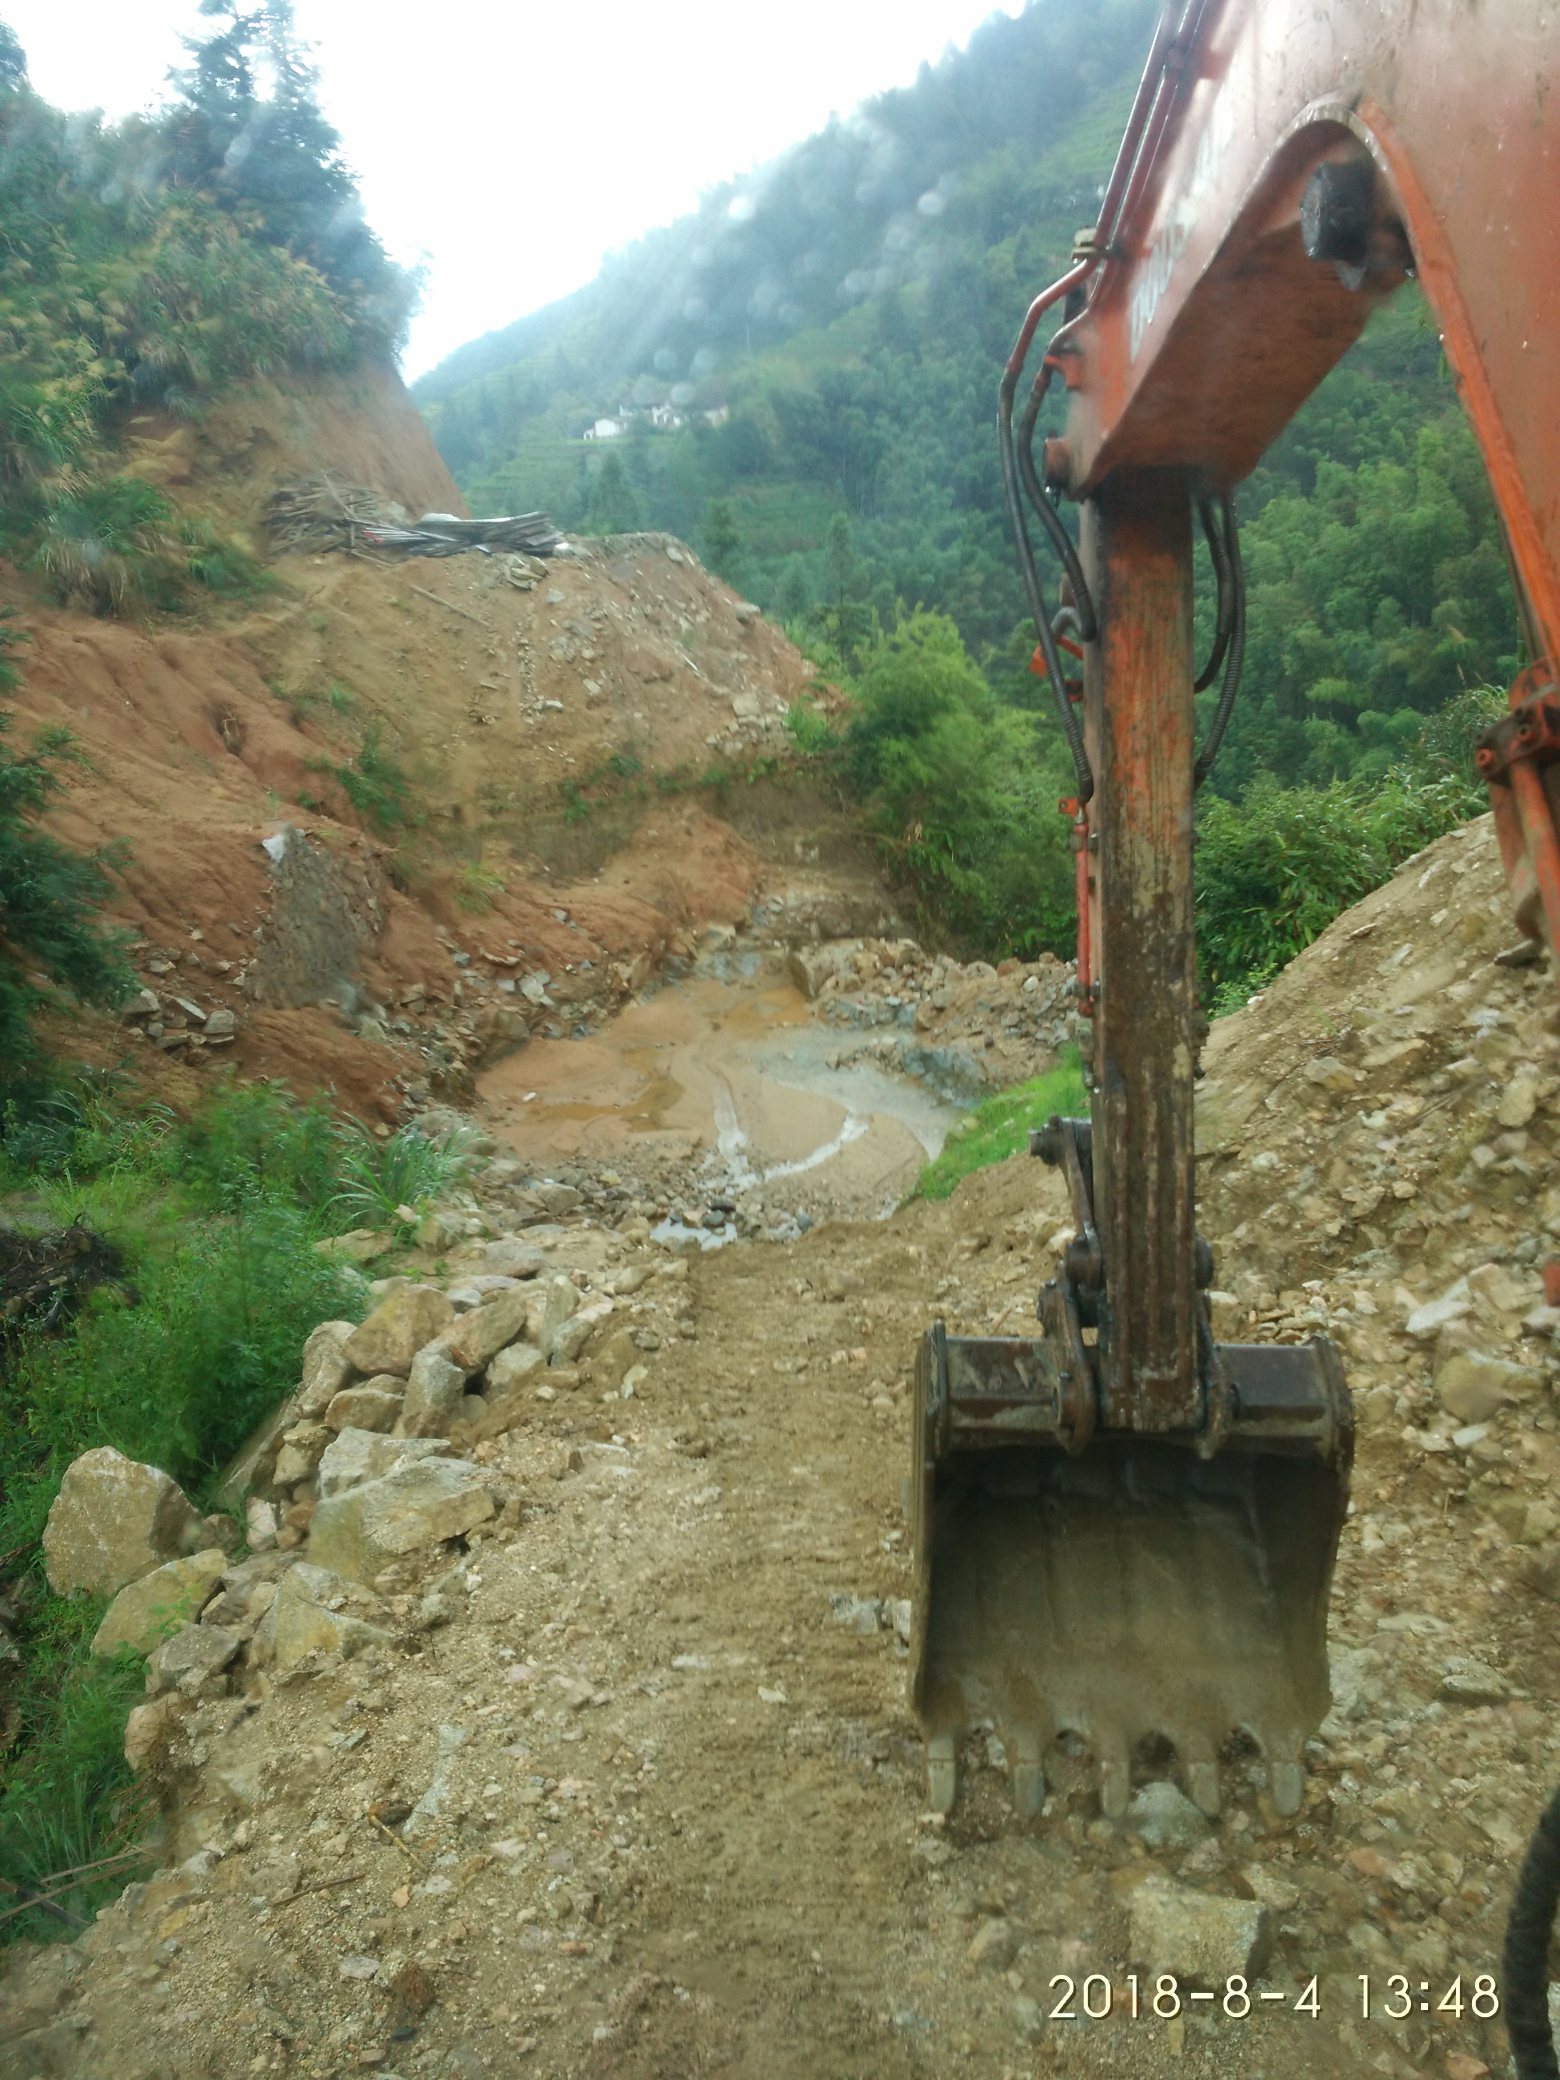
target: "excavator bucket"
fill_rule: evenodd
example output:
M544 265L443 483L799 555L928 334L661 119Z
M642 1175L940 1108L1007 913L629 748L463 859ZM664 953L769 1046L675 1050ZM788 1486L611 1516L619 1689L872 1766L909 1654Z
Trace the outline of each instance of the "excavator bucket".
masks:
M1325 1625L1333 1560L1346 1506L1353 1431L1342 1370L1332 1345L1216 1347L1233 1400L1222 1448L1203 1457L1189 1440L1096 1434L1083 1450L1068 1450L1064 1386L1045 1340L949 1338L940 1323L924 1335L918 1363L912 1504L915 1566L910 1691L926 1736L929 1802L939 1811L953 1808L960 1744L975 1728L991 1727L1003 1743L1017 1809L1038 1812L1068 1735L1093 1752L1104 1813L1120 1818L1129 1800L1134 1754L1173 1746L1186 1792L1210 1817L1220 1808L1219 1756L1241 1735L1264 1754L1275 1807L1290 1815L1302 1804L1302 1745L1329 1709Z

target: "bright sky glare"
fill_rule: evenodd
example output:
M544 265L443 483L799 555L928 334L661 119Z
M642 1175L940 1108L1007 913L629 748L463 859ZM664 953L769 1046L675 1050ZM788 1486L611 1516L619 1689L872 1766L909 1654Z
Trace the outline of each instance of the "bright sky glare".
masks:
M603 254L692 208L701 191L763 162L880 90L905 83L994 12L1018 13L1023 0L793 0L783 7L694 0L663 10L609 0L530 6L487 0L415 10L403 0L294 0L298 31L315 46L322 105L360 178L369 218L398 260L427 263L423 310L414 323L404 368L415 377L461 343L548 303L592 278ZM195 0L0 0L0 13L27 50L34 87L57 106L123 115L157 101L169 66L183 59L177 36L198 25Z

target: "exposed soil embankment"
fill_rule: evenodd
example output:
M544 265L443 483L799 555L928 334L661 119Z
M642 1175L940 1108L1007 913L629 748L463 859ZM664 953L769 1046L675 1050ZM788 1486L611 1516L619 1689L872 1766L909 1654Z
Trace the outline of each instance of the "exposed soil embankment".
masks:
M278 557L274 594L211 610L205 626L113 624L47 606L25 575L12 574L27 637L17 729L68 728L85 760L53 825L72 845L129 844L116 917L134 931L141 982L154 998L126 1029L131 1059L181 1093L191 1071L231 1061L243 1075L278 1075L390 1121L429 1099L470 1099L473 1073L529 1037L597 1023L671 960L691 958L708 923L734 924L767 892L798 932L882 928L892 909L858 841L840 871L818 875L815 828L842 829L847 819L788 783L783 715L808 678L799 653L668 537L625 537L556 558L542 572L481 555L397 564L338 555ZM460 503L402 388L385 371L288 388L255 384L184 427L136 422L126 460L186 506L254 533L267 490L322 465L417 510ZM776 759L758 846L708 812L719 800L699 782ZM89 1025L77 1045L97 1062L122 1052L113 1033Z

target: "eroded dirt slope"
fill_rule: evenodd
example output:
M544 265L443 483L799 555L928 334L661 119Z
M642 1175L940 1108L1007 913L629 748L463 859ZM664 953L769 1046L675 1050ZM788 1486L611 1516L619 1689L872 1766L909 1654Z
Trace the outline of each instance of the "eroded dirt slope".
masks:
M631 537L574 547L544 566L474 556L399 564L333 555L275 557L276 591L242 605L212 606L204 623L112 624L48 605L26 573L5 573L26 636L16 732L68 728L84 759L54 826L76 846L126 841L130 855L114 914L137 933L142 982L160 1001L127 1035L146 1072L182 1091L189 1077L163 1074L157 1056L177 1055L179 1072L234 1062L245 1075L280 1075L392 1121L430 1098L470 1098L472 1074L547 1023L516 991L522 975L541 972L562 1032L598 1020L668 961L689 956L705 926L744 918L761 889L792 906L800 933L885 928L893 909L859 843L820 878L818 825L837 837L846 819L787 784L783 716L808 679L799 653L668 537ZM190 425L135 422L126 459L193 512L217 515L263 548L259 517L273 485L322 466L418 510L460 503L399 382L382 370L307 386L252 386ZM782 769L755 844L739 837L694 785L711 770L742 775L767 756ZM90 1026L79 1045L97 1061L115 1058L115 1036ZM290 866L271 856L292 829Z

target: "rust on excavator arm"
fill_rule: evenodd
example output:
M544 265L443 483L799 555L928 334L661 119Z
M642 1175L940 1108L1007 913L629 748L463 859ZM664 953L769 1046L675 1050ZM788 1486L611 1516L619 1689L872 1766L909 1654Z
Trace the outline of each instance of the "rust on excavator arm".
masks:
M1090 1121L1051 1120L1031 1145L1068 1174L1078 1232L1040 1296L1033 1338L923 1337L911 1485L915 1570L909 1687L927 1736L929 1795L945 1811L955 1801L960 1741L983 1724L1000 1735L1021 1810L1043 1802L1051 1743L1072 1736L1094 1752L1105 1812L1125 1811L1135 1756L1169 1741L1190 1796L1217 1811L1220 1753L1243 1738L1264 1753L1274 1805L1293 1813L1303 1800L1302 1747L1327 1710L1326 1606L1352 1462L1352 1412L1338 1354L1322 1339L1289 1348L1215 1345L1206 1298L1215 1266L1194 1222L1193 1086L1201 1037L1192 910L1193 801L1217 745L1194 746L1191 509L1197 505L1220 573L1220 632L1238 680L1244 605L1225 620L1225 581L1239 588L1238 542L1228 495L1357 337L1376 304L1413 275L1433 310L1501 512L1531 661L1480 751L1520 923L1560 955L1560 695L1560 208L1560 9L1550 0L1181 0L1162 17L1096 227L1079 238L1072 267L1031 304L1001 386L1004 481L1041 649L1078 774L1079 1040L1091 1093ZM1039 598L1019 485L1069 570L1055 624ZM1029 452L1039 404L1057 376L1067 389L1065 434L1046 442L1043 487ZM1053 327L1014 448L1015 390L1043 322ZM1083 504L1075 551L1045 493ZM1062 643L1084 658L1082 685L1062 681Z

